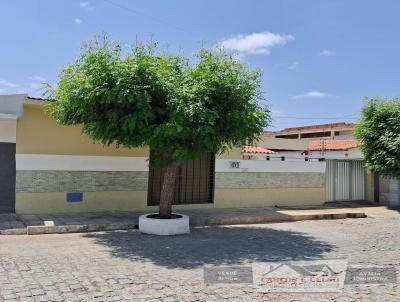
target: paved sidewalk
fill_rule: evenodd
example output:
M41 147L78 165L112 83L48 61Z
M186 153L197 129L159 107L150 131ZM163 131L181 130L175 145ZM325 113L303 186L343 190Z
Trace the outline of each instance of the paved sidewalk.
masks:
M5 235L64 233L69 233L114 230L124 230L137 228L139 215L144 214L137 212L103 212L101 213L54 214L21 215L11 214L0 214L0 234ZM349 204L332 204L319 208L302 209L260 208L210 209L181 210L177 210L181 213L189 215L191 226L224 225L265 223L272 222L281 222L305 220L330 219L357 218L362 218L366 217L365 211L367 204L362 204L363 207L356 207L360 204L353 204L353 207L349 207Z
M0 236L0 302L45 301L76 302L132 302L277 302L295 301L300 302L367 302L371 301L398 302L400 295L399 269L400 265L400 235L400 212L382 207L361 208L366 213L368 218L360 219L313 220L295 222L248 225L199 227L193 228L190 235L158 237L141 233L137 230L28 236ZM349 267L382 267L398 270L397 281L380 284L345 284L342 291L334 293L260 293L257 284L246 284L206 283L204 279L204 267L250 266L254 263L270 262L274 264L287 261L319 260L347 259Z

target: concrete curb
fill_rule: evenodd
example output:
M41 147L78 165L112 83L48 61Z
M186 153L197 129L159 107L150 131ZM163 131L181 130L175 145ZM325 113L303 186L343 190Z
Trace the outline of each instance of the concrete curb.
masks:
M278 213L262 215L223 215L199 217L190 217L190 227L202 226L223 225L252 224L286 222L308 220L344 219L347 218L364 218L368 216L363 212L356 212L329 213L292 214L282 213ZM132 223L97 224L81 224L71 225L49 226L28 226L25 228L0 230L0 235L29 235L50 234L79 233L105 231L134 229L138 227L138 222L136 218Z
M0 235L26 235L27 233L27 228L19 228L17 229L12 229L0 230Z
M94 232L98 231L102 231L121 230L134 229L137 224L133 223L119 223L115 224L99 224L77 225L73 225L51 226L28 226L26 229L26 235L51 234L74 233Z
M278 222L286 222L308 220L320 220L335 219L358 218L365 218L368 216L363 212L346 212L344 213L332 213L310 214L286 215L285 214L279 215L280 214L272 215L249 215L231 216L209 217L200 218L198 217L191 219L191 226L225 225L246 224L275 223Z

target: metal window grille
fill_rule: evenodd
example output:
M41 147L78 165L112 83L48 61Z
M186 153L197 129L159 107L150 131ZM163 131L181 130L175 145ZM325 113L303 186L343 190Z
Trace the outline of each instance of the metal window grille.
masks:
M214 187L215 161L214 153L208 152L196 159L187 161L179 166L178 175L175 184L173 204L188 204L213 203ZM148 193L148 205L159 205L162 183L163 174L164 170L154 166L150 156Z

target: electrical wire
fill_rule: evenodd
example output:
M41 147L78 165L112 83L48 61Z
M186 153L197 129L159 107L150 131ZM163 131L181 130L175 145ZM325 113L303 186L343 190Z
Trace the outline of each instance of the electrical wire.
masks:
M357 115L350 115L348 116L327 117L305 117L287 116L275 116L272 118L276 118L293 119L312 120L319 120L328 119L326 120L335 119L347 119L356 118L359 116Z
M161 24L168 26L191 36L194 36L194 34L189 32L185 29L177 26L169 22L140 11L115 2L110 0L102 0L110 5L114 6L126 11L142 17L151 19ZM283 119L308 120L325 120L344 119L357 118L360 116L356 114L350 114L352 115L347 115L331 117L320 117L316 116L310 117L288 116L283 115L279 116L273 116L273 120L278 119L276 118ZM276 124L284 124L286 123L281 123L273 123Z
M109 4L129 12L143 17L151 19L161 24L168 26L191 36L195 35L194 34L189 32L185 29L177 26L169 22L150 15L123 5L114 2L109 0L102 0L105 2Z

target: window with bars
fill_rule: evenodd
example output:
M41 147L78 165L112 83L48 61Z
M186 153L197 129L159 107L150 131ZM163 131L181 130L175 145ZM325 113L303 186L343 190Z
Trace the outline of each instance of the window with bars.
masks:
M178 175L175 183L174 198L173 204L188 204L213 203L215 163L215 157L213 153L207 152L200 157L194 160L190 160L184 163L179 166ZM148 205L159 205L162 184L163 170L153 165L150 156L148 194Z

